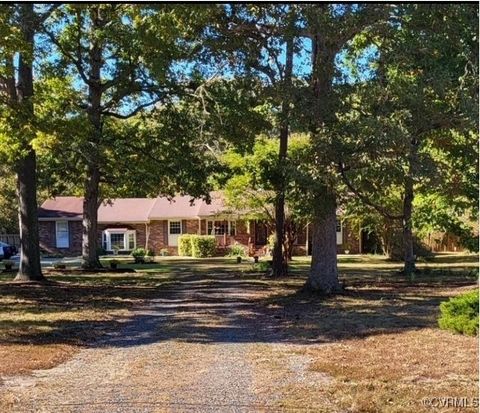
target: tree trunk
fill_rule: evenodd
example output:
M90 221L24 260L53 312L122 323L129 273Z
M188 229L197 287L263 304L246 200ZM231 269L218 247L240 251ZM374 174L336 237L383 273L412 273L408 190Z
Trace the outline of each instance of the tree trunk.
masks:
M404 257L404 267L403 271L405 276L412 277L416 269L415 266L414 245L412 227L412 215L414 195L414 177L416 173L418 164L418 148L419 142L416 138L412 138L409 149L408 160L408 172L405 181L403 207L403 235Z
M90 64L89 76L88 117L91 129L91 137L88 143L87 154L87 173L84 186L82 249L82 267L86 269L93 269L100 268L101 264L98 258L98 245L97 238L100 174L101 176L100 166L101 162L100 147L102 140L103 129L102 124L102 96L101 73L103 63L101 39L94 38L90 46L89 56ZM102 18L100 8L98 7L91 10L92 24L97 28L102 28L105 22Z
M288 272L288 264L283 252L283 246L285 242L285 233L284 229L285 221L285 194L286 180L285 165L287 157L289 129L289 101L293 64L293 38L291 37L286 40L286 62L284 75L283 88L282 114L280 136L279 154L278 161L279 179L275 202L275 241L273 251L273 259L272 268L274 277L279 277L286 276Z
M30 149L27 155L19 161L17 172L17 189L19 217L20 243L20 265L16 280L29 281L41 281L45 280L41 270L39 244L38 214L37 207L36 189L37 185L36 180L36 156L34 150Z
M407 177L405 184L405 192L403 206L403 235L404 257L404 267L403 271L405 276L411 277L415 271L415 265L414 246L412 228L412 206L414 197L412 177Z
M83 229L82 236L82 267L86 269L93 269L100 268L101 264L98 258L98 243L97 239L98 219L98 207L100 174L98 168L94 166L88 167L89 176L85 184L83 207L83 218L82 225Z
M292 261L293 257L293 253L294 245L297 234L297 228L296 224L292 221L291 217L285 219L284 236L284 260L287 262Z
M41 281L45 280L42 274L40 260L37 197L36 155L29 142L26 142L24 149L26 153L17 163L17 189L19 217L20 243L20 266L16 280L29 281ZM32 99L33 95L33 77L32 64L34 44L34 17L33 3L21 5L21 26L26 46L30 49L20 53L18 63L18 75L17 98L22 112L27 122L33 122L34 110Z
M335 195L325 187L324 199L316 214L313 222L312 257L311 268L306 286L308 289L325 294L333 294L341 291L342 288L338 278L337 262L336 229L336 208Z
M277 194L275 202L275 239L272 256L273 264L272 262L273 277L279 277L286 276L288 272L288 268L286 260L284 258L283 250L282 246L284 245L285 238L284 225L284 221L285 217L284 212L285 199L284 195L283 190Z
M314 217L313 222L312 253L312 259L309 277L305 288L327 294L332 294L343 290L338 280L336 234L336 193L326 184L319 187L315 195L315 202L318 204L313 206ZM312 137L313 142L321 143L323 128L330 126L335 120L334 111L332 103L332 85L334 73L334 62L336 53L326 41L325 34L321 32L322 27L316 27L317 32L312 40L312 72L313 102ZM321 146L319 145L319 156L323 157Z

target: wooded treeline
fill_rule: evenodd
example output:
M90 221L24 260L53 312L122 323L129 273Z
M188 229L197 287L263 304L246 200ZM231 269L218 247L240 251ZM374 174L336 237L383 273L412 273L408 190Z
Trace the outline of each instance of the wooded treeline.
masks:
M340 292L336 260L336 211L342 205L351 221L373 228L401 234L405 275L415 272L415 233L429 229L450 230L472 244L472 235L462 218L477 219L478 187L478 4L199 4L0 4L0 170L3 189L0 207L5 216L11 216L11 188L15 181L21 244L19 279L42 280L38 240L37 197L71 193L84 197L82 255L85 269L98 268L97 207L102 200L114 197L186 194L207 198L210 189L225 189L232 204L240 205L271 222L276 234L273 251L273 276L288 274L289 243L296 233L295 223L313 222L312 262L307 287L326 293Z

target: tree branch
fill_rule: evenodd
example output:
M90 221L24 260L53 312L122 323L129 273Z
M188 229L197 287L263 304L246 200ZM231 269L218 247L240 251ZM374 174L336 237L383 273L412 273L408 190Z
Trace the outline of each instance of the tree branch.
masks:
M160 96L155 99L145 103L138 106L132 111L129 113L125 115L119 113L108 111L102 111L102 115L109 116L121 119L127 119L135 115L141 111L143 109L152 105L153 105L163 99L164 96Z
M70 62L76 67L79 74L84 83L90 86L93 84L88 78L85 73L83 66L81 62L80 54L81 53L77 52L77 58L74 57L73 54L66 50L57 39L55 35L44 28L44 33L48 36L51 41Z
M397 214L392 214L382 206L378 205L373 202L366 196L353 186L353 185L348 179L346 175L346 170L342 162L339 162L338 165L341 176L344 182L351 191L365 204L371 207L381 214L387 218L394 220L400 220L404 218L404 214L395 215Z

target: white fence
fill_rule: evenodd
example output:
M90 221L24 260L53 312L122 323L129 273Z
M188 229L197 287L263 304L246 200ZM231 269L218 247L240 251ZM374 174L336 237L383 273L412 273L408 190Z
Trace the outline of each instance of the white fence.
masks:
M0 242L2 242L7 243L7 244L16 246L18 248L20 245L20 236L17 234L0 234Z

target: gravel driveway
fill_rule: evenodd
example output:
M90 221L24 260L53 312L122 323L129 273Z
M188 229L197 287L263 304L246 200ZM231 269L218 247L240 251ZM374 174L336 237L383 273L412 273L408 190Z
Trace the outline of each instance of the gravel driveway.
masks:
M133 319L127 322L122 330L81 351L71 360L50 370L37 371L30 377L17 377L5 380L3 391L13 403L13 411L18 412L225 412L252 412L271 411L269 400L259 400L253 387L255 364L249 356L259 342L271 342L275 331L259 324L259 316L255 301L265 292L256 284L229 277L211 279L187 279L136 311Z

